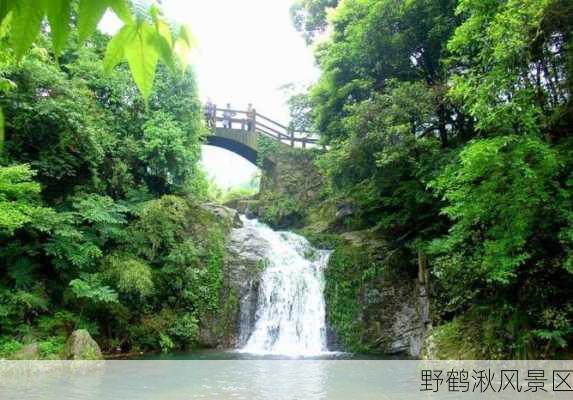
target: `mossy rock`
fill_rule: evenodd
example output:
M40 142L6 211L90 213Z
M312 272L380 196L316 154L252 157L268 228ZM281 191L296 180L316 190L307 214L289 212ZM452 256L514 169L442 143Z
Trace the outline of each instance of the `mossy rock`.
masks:
M101 351L98 345L87 330L81 329L73 332L72 333L66 342L64 349L63 358L70 360L102 360L103 358Z
M427 298L422 297L422 288L416 284L416 277L404 262L407 258L392 251L384 240L367 231L356 231L340 235L341 242L337 244L325 271L325 299L327 307L327 321L329 325L329 345L346 351L404 355L410 357L419 355L427 317L426 306Z
M24 346L19 350L15 353L14 353L12 358L16 360L36 360L40 358L40 351L39 347L37 343L31 343Z

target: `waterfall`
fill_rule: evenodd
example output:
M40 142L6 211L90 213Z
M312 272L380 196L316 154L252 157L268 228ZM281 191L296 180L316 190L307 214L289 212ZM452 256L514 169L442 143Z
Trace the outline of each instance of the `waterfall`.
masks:
M327 351L326 340L325 303L323 293L323 271L327 263L330 252L313 248L304 237L290 232L275 231L260 222L242 217L245 228L255 232L268 244L263 251L265 260L259 290L255 326L245 345L240 351L249 353L297 356L307 356L316 355Z

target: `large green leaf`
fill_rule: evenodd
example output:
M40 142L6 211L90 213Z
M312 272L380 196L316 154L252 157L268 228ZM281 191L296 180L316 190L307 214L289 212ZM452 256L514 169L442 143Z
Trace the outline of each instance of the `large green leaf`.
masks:
M53 46L56 56L60 55L64 48L70 32L70 0L44 0L48 19L50 24L50 28L53 44Z
M80 42L88 38L96 29L99 22L102 18L108 6L108 0L81 0L79 5L78 18L78 31Z
M174 45L174 51L179 60L183 66L187 65L189 61L189 55L192 49L195 45L195 39L188 28L185 26L181 26L178 33L177 38Z
M124 58L125 48L135 37L136 33L136 24L129 24L123 26L121 30L110 40L107 47L103 65L105 73L110 73L113 68Z
M175 59L174 50L172 45L172 41L171 32L168 24L161 20L157 20L155 23L155 27L156 31L154 37L154 43L162 62L168 67L173 74L175 74L177 70Z
M155 73L159 55L153 43L154 37L154 32L152 27L145 21L141 21L136 24L135 33L130 41L126 46L124 51L130 67L131 72L135 82L146 101L149 97L152 90Z
M129 24L133 22L133 15L130 9L129 4L127 0L108 0L110 6L114 12L125 24Z
M15 5L15 0L0 0L0 24Z
M19 0L14 7L12 11L12 16L11 45L14 50L16 58L20 59L25 53L39 34L42 20L44 16L43 2L39 2L36 0Z

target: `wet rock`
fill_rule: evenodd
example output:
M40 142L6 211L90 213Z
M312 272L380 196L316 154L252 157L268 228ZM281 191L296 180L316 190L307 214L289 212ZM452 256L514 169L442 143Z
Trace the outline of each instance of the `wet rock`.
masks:
M87 330L81 329L73 332L72 333L66 342L64 349L64 358L72 360L99 360L103 359L101 351L98 345Z
M199 345L214 348L234 348L239 347L246 342L254 326L259 284L265 261L265 249L269 246L268 242L259 236L255 230L245 227L232 229L227 239L224 266L223 286L220 293L222 314L209 321L204 321L199 330Z
M265 254L269 246L268 242L257 234L256 230L249 227L245 227L241 229L236 229L231 233L229 242L227 244L228 256L226 260L226 281L231 290L237 295L239 307L235 329L236 337L236 344L241 345L245 343L253 329L255 322L255 317L260 279L266 260Z
M329 325L329 348L342 348L348 351L364 351L408 357L419 357L429 321L429 302L425 286L417 277L405 257L373 232L365 230L344 233L340 235L346 244L339 244L332 256L325 272L326 286L327 321ZM333 312L349 305L355 307L355 318L351 321L338 319L339 313ZM341 280L355 287L353 291L341 292L336 288ZM365 271L371 272L364 276Z
M385 343L384 349L387 354L405 354L412 357L420 357L426 332L426 326L428 322L428 312L429 306L427 297L425 294L426 290L424 286L416 286L413 294L399 309L396 313L392 324L390 338Z
M342 203L337 206L337 210L335 214L335 220L337 221L341 221L348 217L349 217L355 214L355 210L352 204L348 203Z

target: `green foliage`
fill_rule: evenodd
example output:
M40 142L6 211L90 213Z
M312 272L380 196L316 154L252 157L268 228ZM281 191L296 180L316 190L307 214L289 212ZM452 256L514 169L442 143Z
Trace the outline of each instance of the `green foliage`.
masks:
M88 329L105 351L117 348L151 350L162 348L182 349L196 339L199 322L218 312L222 276L223 230L209 213L199 208L197 200L206 197L206 179L197 166L204 131L195 78L191 69L175 74L160 65L155 72L155 90L145 106L132 76L124 64L113 68L102 60L110 39L102 34L91 34L87 46L76 46L76 31L55 32L50 28L54 49L59 54L57 64L43 47L50 46L50 40L44 33L34 38L37 47L18 63L14 62L11 51L3 52L0 61L0 102L7 120L5 144L0 169L0 340L10 338L31 340L39 344L41 358L58 358L64 339L75 329ZM86 8L113 8L127 26L142 16L132 16L122 1L108 1L98 5L85 3L80 11L88 17L80 22L82 35L88 35L94 22ZM173 34L170 43L174 51L172 69L190 48ZM163 311L168 323L151 327L143 321ZM144 23L167 34L159 14ZM52 3L50 13L66 13L66 1ZM186 44L191 39L183 28L177 28L178 35L184 35ZM67 35L72 46L58 50ZM18 346L11 342L4 353L13 353ZM161 44L161 58L166 58L168 48ZM68 15L76 17L76 7Z
M12 358L15 353L22 349L23 345L21 342L12 339L8 339L0 338L0 358Z
M15 230L20 228L33 220L35 216L43 210L39 205L39 201L40 185L33 180L35 173L28 165L18 165L9 167L0 167L0 234L13 234Z
M143 126L143 145L137 157L147 165L147 173L150 186L160 193L166 193L185 186L187 177L193 174L193 168L196 157L193 147L192 138L188 137L181 126L170 114L163 112L156 112Z
M163 353L168 353L172 351L175 346L175 345L172 340L169 336L163 333L160 333L159 338L159 344L160 348Z
M339 244L331 256L328 267L325 271L325 299L328 305L327 310L327 321L334 330L337 341L350 351L359 352L365 352L371 350L370 345L366 339L364 333L365 328L361 321L361 314L360 293L364 283L363 274L367 274L367 270L373 267L367 253L362 249Z
M5 123L4 118L4 114L2 110L0 108L0 152L4 151L3 150L4 140L4 127Z
M260 135L257 139L258 140L257 145L257 164L259 168L264 169L265 165L265 161L281 151L282 151L281 144L277 141Z
M69 284L72 292L77 299L85 299L92 304L96 305L103 304L114 303L118 301L117 293L112 289L102 284L101 278L95 275L88 275L81 279L73 279Z
M169 332L172 336L177 338L179 342L186 343L190 343L195 340L198 334L199 327L197 318L192 314L187 313L182 315L174 324L169 330Z
M55 360L60 359L64 349L65 343L65 337L61 336L53 336L55 337L50 337L45 340L39 342L38 347L40 354L41 359L53 359Z
M155 346L165 353L178 349L184 349L193 343L197 339L198 331L198 318L193 314L184 312L177 314L171 309L164 308L158 314L145 316L142 320L142 325L136 329L140 332L133 336L135 340L140 341L140 345L153 347Z
M252 188L254 187L239 187L235 188L232 188L224 193L220 196L220 200L222 203L226 203L242 199L246 199L251 198L258 193L258 187Z
M336 7L340 0L297 0L291 7L290 11L293 24L298 31L302 32L307 42L308 43L312 43L316 36L324 32L327 26L327 10Z
M260 201L266 205L262 210L260 217L261 221L271 226L290 226L292 225L303 216L300 205L295 198L273 193L266 193L261 196Z
M570 111L571 104L567 94L571 88L571 78L565 71L572 71L571 38L566 33L573 14L573 7L565 1L553 0L529 0L487 1L464 0L460 2L457 12L466 18L456 30L448 45L457 63L464 65L463 72L454 74L453 96L463 101L466 109L476 120L476 127L488 134L502 134L539 133L543 130L553 130L555 135L567 135L571 123Z
M310 98L307 92L308 88L302 90L294 84L288 84L281 87L281 89L288 98L286 103L289 109L290 119L289 128L297 132L312 132L312 117L311 119L312 106Z
M457 0L410 1L378 0L359 1L353 0L340 3L333 13L331 39L318 47L315 55L322 70L321 79L310 91L315 123L320 131L324 141L329 142L346 136L342 119L349 114L347 106L365 100L371 99L374 93L385 90L389 80L420 81L432 88L437 95L432 111L438 123L430 131L440 136L442 143L446 143L449 137L457 135L463 120L455 117L456 110L443 99L444 72L440 60L444 53L447 40L455 27L454 10Z
M533 234L541 228L554 199L555 192L554 179L558 172L558 162L556 156L549 146L537 138L508 136L472 142L460 153L460 163L451 165L431 184L450 204L442 210L454 223L447 237L435 242L435 247L453 256L457 250L462 250L463 258L480 261L472 272L490 282L509 283L516 275L516 270L532 256L528 245ZM470 248L470 252L463 252L463 248ZM459 266L464 269L468 273L468 267Z
M440 226L435 224L438 204L425 187L434 172L433 169L444 161L439 159L439 146L436 140L422 136L432 119L432 93L421 83L402 83L392 82L387 92L377 94L370 100L358 103L349 108L351 114L343 120L348 138L335 143L329 152L320 158L317 164L328 178L329 190L336 195L358 206L359 211L353 222L356 229L379 224L385 230L401 236L416 228L438 230Z
M145 297L152 294L154 287L151 268L144 262L130 256L121 254L112 254L103 260L103 268L108 277L115 285L120 293L127 295L136 295L141 297Z
M29 329L26 325L27 322L40 315L48 311L49 302L44 287L37 283L36 285L27 289L9 289L0 285L0 335L14 334L14 336L27 333Z
M208 182L209 188L209 193L208 197L212 200L222 204L225 204L235 202L239 200L246 200L254 198L259 192L261 178L259 170L257 171L250 180L239 185L228 188L223 188L217 185L217 183L212 180Z

